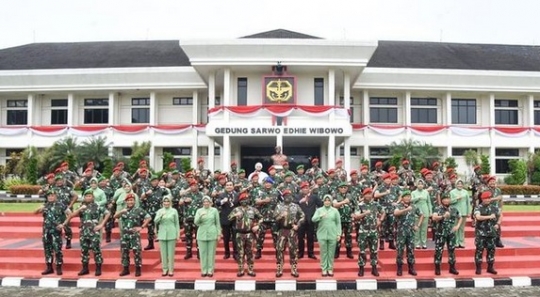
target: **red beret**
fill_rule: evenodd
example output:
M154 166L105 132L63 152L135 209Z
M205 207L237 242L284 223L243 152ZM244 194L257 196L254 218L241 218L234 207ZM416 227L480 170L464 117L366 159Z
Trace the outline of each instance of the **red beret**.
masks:
M409 164L409 161L408 160L404 160L403 159L402 164Z
M168 166L170 167L168 168L175 168L177 166L176 162L172 162L171 163L170 162Z
M435 167L441 165L437 162L433 162L432 167Z
M46 177L46 179L54 179L55 178L55 174L53 173L49 173Z
M195 180L193 180L189 182L189 186L196 185L199 183Z
M143 168L141 169L140 169L139 173L147 173L147 169Z
M420 171L420 173L424 174L425 172L429 170L430 169L424 168L423 167Z
M489 191L486 191L482 192L480 196L481 200L490 199L492 197L492 193Z
M60 173L61 172L61 168L56 168L54 172L56 173Z
M268 173L269 172L276 169L275 168L274 166L270 166L268 169Z
M319 162L319 159L318 158L314 158L311 160L311 164L318 162Z
M118 167L115 167L113 170L113 172L119 171L122 170Z
M451 174L449 178L452 179L457 178L457 175L456 174L452 174L452 176Z
M433 172L429 170L427 170L422 173L424 176L430 175L433 175Z
M234 161L232 161L230 165L231 166L235 166L238 164Z
M307 182L303 182L300 184L300 188L303 188L301 189L305 188L309 188L310 184Z
M92 173L92 169L91 168L87 168L84 172L85 173Z
M251 177L251 179L257 178L258 180L259 176L256 172L255 175L254 173Z
M392 180L399 179L399 176L396 174L391 174L391 178Z
M396 167L394 166L390 166L392 167L389 167L388 171L396 171Z
M191 177L193 177L193 172L190 171L186 173L185 176L186 178Z
M128 200L135 199L135 195L132 193L128 193L125 198L124 200Z
M338 159L337 161L336 159L336 164L342 163L344 162L340 159Z
M239 195L238 200L238 201L247 200L248 198L248 194L247 192L243 192Z
M227 176L225 174L221 174L218 179L219 180L227 179Z
M282 191L282 196L289 195L291 195L292 194L290 190L288 189L286 189Z
M378 163L377 161L375 165L376 167L383 166L383 163L381 161L378 161Z
M146 164L146 160L142 159L144 160L140 160L139 164L141 165L142 164Z
M496 182L496 177L494 176L489 176L489 179L488 177L486 181L489 183L491 180L495 180Z
M328 168L327 174L331 174L335 173L335 169L331 168L329 170Z
M124 163L122 162L118 162L116 166L124 166Z
M392 175L387 173L383 175L382 178L383 180L387 179L391 179L391 177Z
M64 161L65 162L62 162L60 166L64 167L62 166L68 166L69 165L68 162Z
M197 162L197 164L202 163L204 163L204 160L201 158L199 158Z
M360 170L362 171L363 170L369 170L369 169L367 165L363 165Z
M358 173L357 170L351 170L350 175L350 176L355 175L359 174Z
M87 161L87 166L92 166L95 164L91 161L89 161L88 163Z
M362 193L364 195L371 194L373 192L372 188L371 188L367 187L369 188L364 189Z
M473 167L474 171L481 169L481 166L480 165L476 165Z
M451 167L448 167L446 170L447 173L449 173L453 171L455 169Z

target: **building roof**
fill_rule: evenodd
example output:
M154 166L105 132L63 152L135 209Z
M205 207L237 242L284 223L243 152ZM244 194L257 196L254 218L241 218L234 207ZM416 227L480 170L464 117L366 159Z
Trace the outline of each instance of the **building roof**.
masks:
M397 68L416 68L441 69L487 70L522 71L540 71L540 46L510 45L478 44L446 43L426 42L391 41L379 41L379 45L366 67Z
M176 40L154 40L152 41L123 41L101 42L55 43L36 43L0 50L0 70L58 69L91 68L116 68L139 67L159 67L190 66L189 59Z
M322 39L322 38L310 35L305 34L284 29L275 29L277 30L273 30L254 34L246 36L239 38L260 39Z

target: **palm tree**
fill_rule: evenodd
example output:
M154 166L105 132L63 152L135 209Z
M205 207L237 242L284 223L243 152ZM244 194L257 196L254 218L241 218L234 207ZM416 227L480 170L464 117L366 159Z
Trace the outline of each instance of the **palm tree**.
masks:
M58 167L62 162L67 160L71 160L70 165L69 163L70 170L74 170L78 167L77 158L79 151L79 145L75 137L67 137L57 141L53 144L50 158L50 164L49 168Z
M95 138L93 137L86 140L81 144L79 148L78 159L81 164L83 164L89 161L93 161L99 170L100 165L108 156L107 137L102 136Z
M427 167L435 161L440 159L440 154L437 148L434 147L430 144L411 139L402 139L400 143L395 142L397 141L392 142L389 146L390 155L392 155L392 160L409 160L413 168L413 169L417 170L423 167Z
M469 171L472 171L469 169L473 166L479 165L479 157L477 152L478 151L469 149L470 150L465 151L464 154L465 161L468 167Z

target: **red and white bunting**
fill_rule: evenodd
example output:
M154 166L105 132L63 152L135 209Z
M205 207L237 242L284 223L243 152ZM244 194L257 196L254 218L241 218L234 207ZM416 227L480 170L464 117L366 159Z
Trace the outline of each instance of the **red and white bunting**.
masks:
M210 109L208 112L209 117L213 117L226 110L236 116L243 117L256 117L264 113L279 117L288 117L292 112L299 111L312 117L322 117L327 116L332 113L334 113L338 116L346 117L349 113L348 109L336 106L314 106L292 105L261 105L257 106L221 106Z
M410 130L412 134L420 136L434 136L447 131L450 130L454 136L473 137L489 134L492 129L498 135L515 138L524 137L528 136L530 131L532 130L536 136L540 136L540 128L520 127L474 127L452 126L445 126L441 125L435 126L407 126L385 125L371 125L353 124L353 130L361 130L368 129L377 133L378 134L386 136L395 136L405 132L406 130Z

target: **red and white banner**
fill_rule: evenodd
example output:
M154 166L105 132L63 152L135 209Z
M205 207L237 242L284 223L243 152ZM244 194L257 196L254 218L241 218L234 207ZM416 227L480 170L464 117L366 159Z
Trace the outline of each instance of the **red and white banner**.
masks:
M21 127L4 127L0 128L0 136L15 136L24 135L29 131L35 135L46 137L57 137L65 134L77 137L88 137L106 134L110 131L117 133L135 135L146 133L151 130L155 131L156 133L173 135L187 132L194 129L200 132L205 132L205 124L193 125L189 124L187 125L160 125L156 126L142 125L128 125L106 126L76 126L72 127L60 126L43 126Z
M322 117L327 116L332 113L334 113L338 116L346 117L349 115L349 111L343 107L333 106L314 106L292 105L261 105L257 106L220 106L213 108L208 111L208 116L213 117L226 110L236 116L243 117L256 117L264 113L279 117L286 117L295 111L299 111L311 117Z
M435 126L410 126L388 125L371 125L353 124L353 130L361 130L368 129L377 133L378 134L386 136L396 136L408 130L413 134L421 136L432 136L444 133L449 129L453 135L467 137L472 137L489 134L492 129L497 134L506 137L518 138L527 136L532 129L536 136L540 136L540 128L518 127L474 127L452 126L445 126L441 125Z

